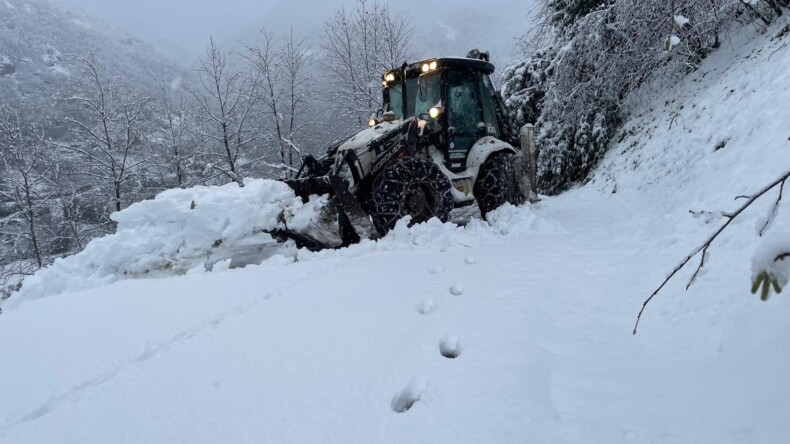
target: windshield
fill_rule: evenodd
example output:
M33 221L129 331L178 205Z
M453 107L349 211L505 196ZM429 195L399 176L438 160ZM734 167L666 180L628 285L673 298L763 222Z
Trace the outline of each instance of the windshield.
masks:
M441 102L441 93L440 89L441 83L441 73L438 71L420 76L416 87L414 104L414 115L417 116L429 112L427 111Z
M388 87L386 93L388 97L389 107L388 111L392 111L395 115L397 119L401 119L404 117L403 112L403 106L402 85L399 83Z
M406 118L421 115L419 114L427 113L430 108L438 104L441 99L441 72L437 71L432 73L423 75L418 78L411 78L406 80L406 108L404 116L403 95L403 85L400 83L393 84L385 89L388 104L387 111L392 111L398 119Z

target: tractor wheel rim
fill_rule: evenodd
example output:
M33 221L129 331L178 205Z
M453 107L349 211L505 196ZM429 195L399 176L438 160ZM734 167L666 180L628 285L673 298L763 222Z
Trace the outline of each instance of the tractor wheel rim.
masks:
M418 188L409 190L404 199L405 208L409 214L416 218L423 215L425 213L427 205L425 192L420 188Z
M406 214L411 215L413 223L418 223L426 221L432 217L436 216L436 206L438 202L437 197L429 186L423 184L409 190L404 196L403 203L403 207L406 211Z

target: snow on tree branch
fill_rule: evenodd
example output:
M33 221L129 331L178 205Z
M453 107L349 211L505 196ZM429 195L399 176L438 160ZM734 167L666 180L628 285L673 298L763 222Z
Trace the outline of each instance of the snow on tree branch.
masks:
M694 273L686 286L687 291L692 284L705 263L706 252L712 243L739 215L756 201L774 188L780 187L780 194L775 206L779 204L781 197L781 190L785 183L790 177L790 170L751 196L746 196L746 201L733 212L722 214L727 220L710 236L679 263L652 294L644 301L638 315L634 326L633 333L635 335L644 310L651 301L677 273L687 265L697 254L701 253L699 263ZM783 237L780 243L769 242L758 253L754 262L754 280L753 293L760 284L765 284L762 296L763 301L767 299L769 287L773 286L777 292L781 291L781 287L786 284L788 275L787 268L788 263L784 259L786 252L790 250L790 240ZM777 245L781 245L778 251L776 249Z

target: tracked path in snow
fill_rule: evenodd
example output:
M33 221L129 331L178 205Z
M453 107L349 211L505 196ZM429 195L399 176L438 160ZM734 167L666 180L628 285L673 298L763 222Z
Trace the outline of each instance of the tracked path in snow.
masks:
M703 406L713 411L698 420L717 441L760 439L762 430L751 416L724 428L709 422L729 411L728 396L741 396L741 388L719 391L720 404L710 407L710 390L742 372L737 360L721 358L735 345L717 335L692 337L690 326L727 319L705 310L706 304L690 304L696 312L659 306L646 322L644 336L633 338L629 331L658 244L648 217L611 221L610 209L555 197L530 210L522 225L482 227L472 225L456 233L413 229L400 248L336 252L305 256L299 263L282 266L269 265L156 281L134 281L26 304L0 325L0 337L34 319L49 318L52 332L33 335L28 344L33 356L16 350L18 373L4 373L5 379L27 388L32 377L42 382L39 392L11 395L26 401L24 408L2 403L4 423L0 436L2 443L45 443L57 436L64 442L250 442L510 442L525 437L536 442L705 442L698 429L676 426L684 415ZM68 306L79 306L115 325L104 345L96 341L100 328L81 329L87 319L56 315ZM57 365L25 376L37 359ZM765 361L766 355L753 352L749 359ZM52 341L56 332L65 332L62 343ZM115 330L132 330L128 337ZM82 361L72 358L81 349ZM667 250L659 262L674 254ZM64 344L69 352L57 355Z
M200 323L181 330L169 337L153 344L145 343L143 351L132 356L122 358L111 366L71 386L66 390L50 395L47 400L37 407L33 408L27 412L18 413L16 417L10 417L0 424L0 436L4 429L10 429L23 424L34 421L53 412L65 403L77 401L86 392L110 381L118 375L134 366L143 366L145 362L182 345L199 335L209 334L211 330L217 328L236 317L245 315L248 311L277 295L285 294L293 287L309 279L316 272L308 272L301 279L274 287L267 287L262 295L215 314Z

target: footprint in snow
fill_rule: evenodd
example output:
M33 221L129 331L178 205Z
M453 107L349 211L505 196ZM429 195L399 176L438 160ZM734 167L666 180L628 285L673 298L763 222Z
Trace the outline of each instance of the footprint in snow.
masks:
M432 274L437 275L442 273L445 271L444 267L438 266L433 266L428 269L428 272Z
M403 413L409 410L416 402L420 400L422 394L425 388L425 384L412 381L409 385L395 395L391 402L391 409L397 413Z
M465 258L465 263L471 265L476 264L476 258L472 257L473 256L469 256Z
M450 359L454 359L460 356L463 350L463 348L457 336L452 335L448 335L443 338L439 345L440 352L443 357Z
M457 283L451 286L449 290L452 295L459 296L465 293L465 288L463 284Z
M433 298L428 298L415 305L415 309L419 314L426 315L433 313L436 309L437 305Z

